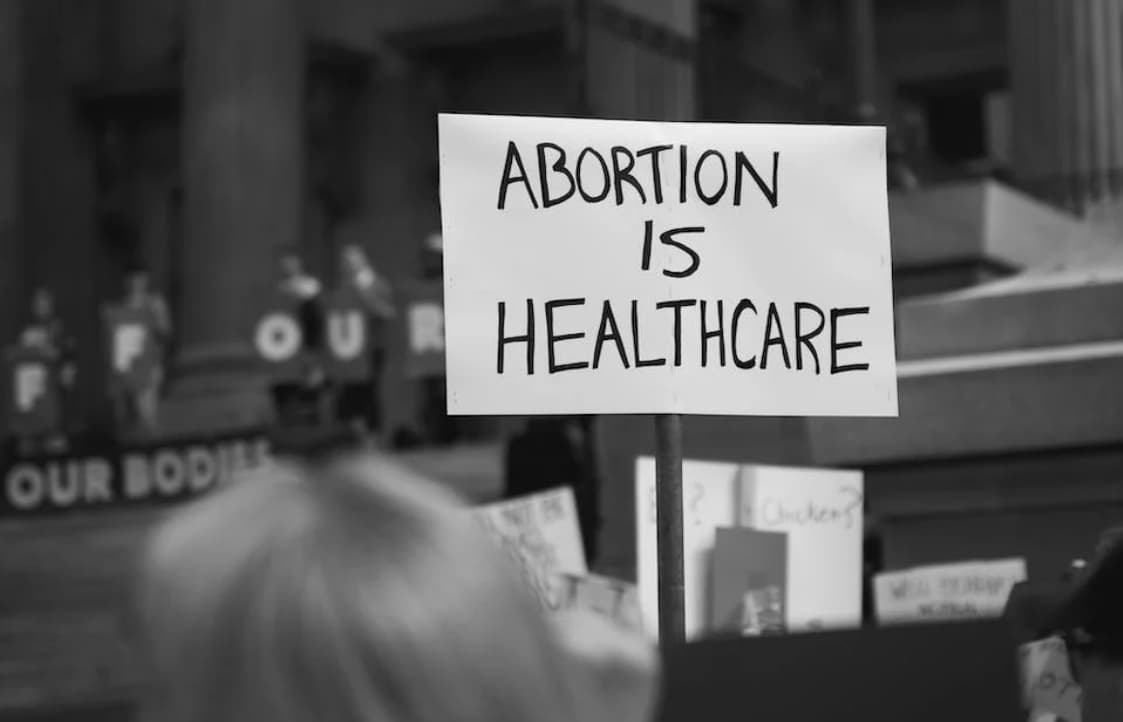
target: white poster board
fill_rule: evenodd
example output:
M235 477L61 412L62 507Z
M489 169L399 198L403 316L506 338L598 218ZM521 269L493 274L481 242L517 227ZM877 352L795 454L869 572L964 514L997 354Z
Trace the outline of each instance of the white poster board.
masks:
M791 631L858 626L861 620L862 582L863 475L858 471L768 466L685 460L683 466L684 562L685 585L685 630L688 641L705 632L712 555L718 527L743 526L765 531L784 532L788 537L786 608L786 625ZM636 466L637 534L637 574L645 626L651 635L657 636L658 622L657 560L658 546L655 519L655 459L641 456Z
M1061 719L1067 722L1082 722L1082 688L1074 680L1067 650L1064 641L1056 636L1020 646L1019 650L1024 702L1029 711L1032 722L1045 722L1050 718Z
M562 603L566 587L561 575L569 574L583 576L587 574L586 560L579 527L575 501L572 490L568 487L474 508L473 512L478 520L524 573L533 590L548 609L558 609Z
M1020 558L990 561L974 561L951 564L927 566L878 574L874 579L876 614L879 624L925 621L940 621L994 617L1001 616L1013 586L1027 579L1025 559Z
M895 416L897 412L884 128L859 126L675 123L445 114L439 120L448 408L450 414L686 413L690 414Z

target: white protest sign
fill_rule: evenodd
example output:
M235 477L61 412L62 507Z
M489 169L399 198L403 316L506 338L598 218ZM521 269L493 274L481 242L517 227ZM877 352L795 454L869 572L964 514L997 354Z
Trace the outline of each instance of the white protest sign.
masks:
M483 525L522 570L531 586L545 606L550 609L559 609L564 597L565 584L560 577L566 574L582 576L587 575L587 566L577 517L575 500L571 489L563 488L479 507L473 510L477 520Z
M684 460L683 467L684 561L685 589L684 612L687 640L704 634L709 604L711 564L717 528L739 526L788 534L785 622L788 630L857 626L861 619L862 580L863 478L861 472ZM637 459L637 574L645 626L651 635L657 635L658 621L657 563L658 543L655 520L655 462L650 456Z
M705 632L709 597L709 577L717 527L737 526L736 488L740 465L733 463L683 460L683 473L684 618L687 639L696 638ZM655 459L641 456L636 466L637 540L637 573L641 610L645 627L654 638L658 633L658 547L656 515Z
M441 114L439 124L449 413L458 414L692 413L696 414L896 416L897 410L884 132L883 127L676 123Z
M878 622L884 624L920 621L940 621L1001 616L1013 586L1027 578L1025 559L1015 558L994 561L974 561L951 564L926 566L878 574L874 580L876 613Z
M787 629L795 631L801 630L856 627L861 624L863 576L862 546L864 519L864 493L863 474L859 471L753 465L742 466L739 507L741 525L764 531L788 533L788 586L785 611Z
M1030 720L1044 720L1051 716L1059 718L1067 722L1082 722L1082 689L1073 679L1067 649L1062 638L1052 637L1023 645L1019 650L1020 655L1024 702L1031 713Z
M635 585L615 579L598 575L589 574L584 576L572 575L563 575L562 580L566 589L559 611L581 610L591 612L613 619L627 628L642 632L643 624L639 603L638 590Z

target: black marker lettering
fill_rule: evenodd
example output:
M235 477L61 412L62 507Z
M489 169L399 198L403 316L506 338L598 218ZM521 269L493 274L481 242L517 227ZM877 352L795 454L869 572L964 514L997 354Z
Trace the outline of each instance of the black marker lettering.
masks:
M538 144L537 151L539 170L539 176L543 208L549 208L564 202L574 195L576 188L576 182L570 171L565 166L566 155L564 149L554 143L544 142ZM564 177L568 183L568 188L562 195L555 198L551 197L548 178L546 151L551 150L557 154L555 161L548 167Z
M742 299L735 308L732 316L731 327L731 351L734 364L740 369L753 369L756 365L756 359L755 355L746 361L741 359L737 351L738 333L738 325L741 313L748 309L757 315L757 310L754 304L748 299Z
M526 343L527 375L534 375L534 349L535 333L533 301L527 298L526 302L527 314L527 334L522 336L505 336L506 303L501 301L498 304L498 339L497 374L503 374L505 366L505 346L509 343Z
M861 341L839 342L838 337L838 319L854 315L863 315L869 313L869 307L852 307L854 308L831 309L830 314L831 340L831 374L865 370L869 369L869 363L860 363L845 365L839 365L837 356L839 351L851 348L857 348L862 346Z
M555 345L561 341L581 339L587 335L583 332L579 332L564 334L554 334L554 313L555 309L574 306L582 306L586 303L584 298L572 298L570 299L552 300L545 303L546 326L548 349L548 366L550 374L566 371L588 368L589 362L575 362L564 364L556 364Z
M525 187L533 208L537 209L539 205L534 193L517 147L514 141L509 141L503 174L498 195L498 210L504 210L506 205L507 190L510 183L521 182ZM519 175L511 175L515 163L518 167Z

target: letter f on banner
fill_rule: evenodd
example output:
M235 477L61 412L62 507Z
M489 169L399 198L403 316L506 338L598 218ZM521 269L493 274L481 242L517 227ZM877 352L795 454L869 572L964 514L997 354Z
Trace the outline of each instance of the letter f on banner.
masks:
M142 354L145 342L146 330L142 324L121 324L116 330L114 337L114 368L119 372L126 372L131 368L134 361Z
M40 364L24 364L17 367L15 372L16 398L17 409L21 412L28 412L34 407L37 401L45 395L46 387L46 368Z

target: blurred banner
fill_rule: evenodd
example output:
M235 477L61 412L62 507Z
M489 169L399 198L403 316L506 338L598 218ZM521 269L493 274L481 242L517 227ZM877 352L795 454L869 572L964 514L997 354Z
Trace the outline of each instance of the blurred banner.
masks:
M270 457L270 443L263 432L244 432L233 435L200 437L125 448L109 445L77 447L67 455L17 460L0 457L0 470L3 486L0 496L0 518L64 513L73 511L114 510L124 507L180 500L196 496L228 481L235 472L258 465Z
M992 561L975 561L941 565L934 565L878 574L874 581L877 620L881 624L908 622L963 619L1001 616L1013 586L1027 579L1026 562L1021 558Z
M405 336L406 364L407 373L413 377L443 377L445 373L445 345L443 293L442 283L437 281L406 284L396 290L396 294L401 298L404 309L403 330Z
M152 382L152 375L162 362L152 314L148 309L119 306L108 306L105 311L105 319L109 360L109 380L112 388L134 391L145 390Z
M3 396L5 411L3 418L10 432L17 437L29 437L45 435L59 432L62 426L62 402L55 358L47 351L39 347L20 344L7 349L4 359L5 389Z
M326 371L333 380L345 382L361 382L369 379L372 373L372 340L368 313L358 292L351 285L337 290L326 299L325 310Z
M253 334L253 343L255 351L274 382L297 382L303 379L307 361L307 353L298 302L278 292L268 302L255 327Z

